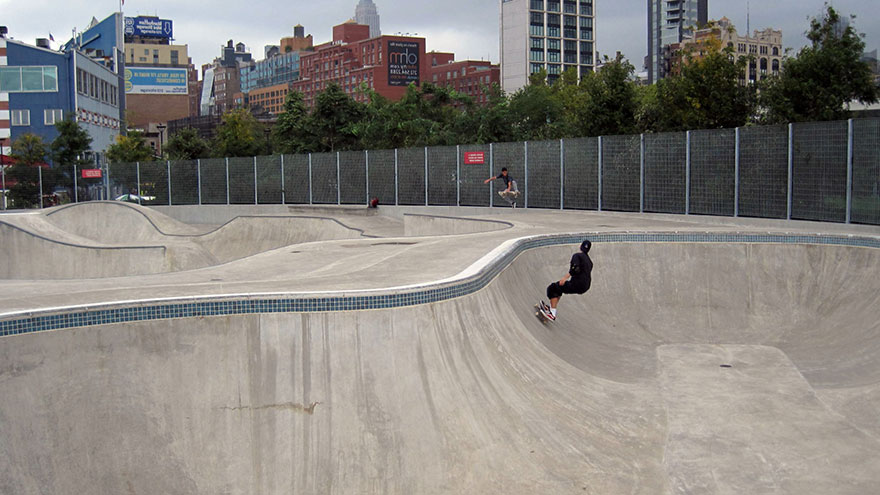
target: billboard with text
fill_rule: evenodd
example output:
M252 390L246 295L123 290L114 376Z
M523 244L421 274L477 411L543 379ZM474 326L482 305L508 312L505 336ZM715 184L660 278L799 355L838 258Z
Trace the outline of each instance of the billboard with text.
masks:
M125 72L125 84L126 94L150 94L173 95L188 95L187 69L181 68L139 67L126 67Z
M125 17L124 34L130 36L150 37L161 38L173 38L173 24L171 20L161 19L154 17Z
M419 44L416 42L402 41L389 41L387 50L388 56L388 84L391 86L406 86L412 83L419 84L420 80L420 67Z

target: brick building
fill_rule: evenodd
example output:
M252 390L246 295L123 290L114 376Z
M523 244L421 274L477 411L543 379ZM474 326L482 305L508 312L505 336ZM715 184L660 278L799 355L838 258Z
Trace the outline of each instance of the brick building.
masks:
M193 67L189 58L187 45L173 44L173 21L150 16L125 17L124 50L126 73L126 127L144 130L151 145L156 146L161 142L156 126L172 120L190 116L192 103L191 96Z
M489 99L489 89L494 84L500 84L500 66L487 61L480 61L468 60L462 61L446 60L442 57L443 63L430 66L428 80L437 86L444 86L469 96L478 104L487 104ZM432 52L427 55L430 60L438 60L437 53Z
M366 103L367 95L358 89L364 85L392 101L404 96L407 86L411 83L419 84L429 76L429 62L425 50L425 38L383 35L373 38L369 38L369 26L349 22L333 27L333 41L313 47L315 51L300 53L300 80L293 83L291 89L301 92L307 105L313 106L317 95L324 91L329 83L335 83L356 100Z

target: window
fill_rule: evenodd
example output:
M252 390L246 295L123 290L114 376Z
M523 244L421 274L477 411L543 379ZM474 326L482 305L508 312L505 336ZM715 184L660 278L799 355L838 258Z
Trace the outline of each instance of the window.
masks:
M590 17L580 17L580 27L583 28L592 28L592 18Z
M534 26L543 26L544 22L544 16L542 13L532 12L530 15L530 24Z
M772 63L772 69L774 73L778 73L780 67L780 63L779 60L773 60Z
M575 0L564 0L563 9L564 13L575 13L577 8Z
M535 36L542 36L544 35L544 31L543 26L539 26L531 25L530 28L530 35Z
M530 38L530 48L535 49L542 49L543 51L544 45L544 39L542 38Z
M547 10L553 12L560 12L560 5L559 0L547 0Z
M55 92L58 90L57 77L57 68L53 66L11 66L7 67L0 67L0 91L17 93L22 92Z
M544 64L539 64L534 63L530 64L530 73L534 74L539 72L544 69Z
M29 110L11 110L10 113L12 126L30 126L30 117Z
M580 41L580 48L581 52L590 52L590 54L593 50L593 43L591 42L586 42L582 41L581 43Z
M547 31L547 36L552 37L560 37L560 27L556 26L548 26Z
M170 60L172 65L178 65L179 63L179 51L177 50L171 50L170 55Z
M549 62L560 62L560 53L558 52L548 52L547 56Z
M772 52L773 56L779 56L779 48L777 47L773 47Z
M530 8L533 10L543 10L544 8L544 0L531 0L530 3Z
M593 63L593 58L592 53L591 51L587 52L582 51L581 54L581 64L592 65Z
M592 5L588 4L586 4L582 2L580 5L579 12L582 15L592 15L593 11L592 10Z
M592 30L581 30L580 35L580 39L583 40L592 40Z
M543 50L537 49L534 49L530 50L530 61L543 61L544 59L544 54Z

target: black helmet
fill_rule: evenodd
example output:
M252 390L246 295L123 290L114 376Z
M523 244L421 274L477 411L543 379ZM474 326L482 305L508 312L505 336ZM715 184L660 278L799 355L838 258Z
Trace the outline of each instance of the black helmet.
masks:
M588 253L591 247L591 241L587 239L582 242L580 246L580 250L584 253Z

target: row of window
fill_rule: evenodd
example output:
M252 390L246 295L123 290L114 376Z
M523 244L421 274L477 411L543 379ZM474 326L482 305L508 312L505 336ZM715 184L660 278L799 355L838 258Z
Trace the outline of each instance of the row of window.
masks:
M5 66L0 68L0 91L12 93L39 92L58 92L57 67L53 66Z
M576 53L571 53L567 52L563 54L561 52L548 50L546 54L546 62L556 63L563 62L567 64L574 64L578 63L578 58ZM529 60L533 62L541 62L545 61L545 55L543 50L538 50L532 49L529 54ZM581 52L580 59L580 63L583 64L592 65L593 61L592 52Z
M592 15L593 4L592 0L581 0L579 3L573 0L564 0L561 10L559 0L546 0L546 5L544 0L530 0L530 10L546 10L552 12L562 12L572 14L578 12L583 15Z
M762 46L754 45L755 44L738 43L737 50L738 53L746 53L747 49L749 54L756 54L760 51L760 55L768 55L770 51L768 46L760 45ZM780 56L780 51L779 47L775 46L772 49L772 56Z
M10 118L12 126L31 126L30 109L20 109L18 110L10 110ZM63 120L63 111L60 109L44 109L44 124L48 126L53 125Z
M530 63L530 73L534 74L542 70L546 70L547 74L551 76L558 76L562 74L562 72L571 69L577 70L579 66L575 65L566 65L564 66L556 64ZM592 67L586 66L580 66L580 76L582 77L587 73L592 71Z
M558 38L562 37L571 39L592 40L593 38L593 32L592 28L581 28L579 36L574 28L567 28L563 30L557 26L548 26L546 30L546 36L549 37ZM545 29L543 26L535 25L529 25L529 34L532 36L545 36Z
M77 69L77 92L83 96L87 96L102 102L113 106L117 106L118 92L118 87L95 76L81 69Z
M546 14L546 25L551 26L558 27L562 25L569 28L573 28L579 26L582 28L593 28L593 18L585 16L568 16L570 15L561 16L557 14ZM537 26L543 26L545 23L545 14L538 12L530 12L530 25Z

